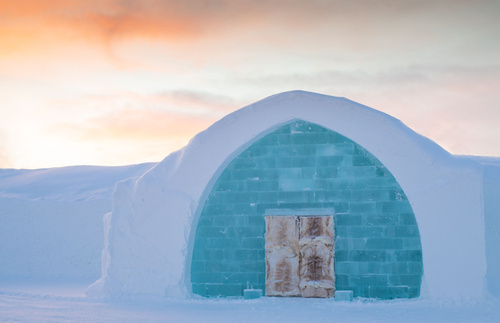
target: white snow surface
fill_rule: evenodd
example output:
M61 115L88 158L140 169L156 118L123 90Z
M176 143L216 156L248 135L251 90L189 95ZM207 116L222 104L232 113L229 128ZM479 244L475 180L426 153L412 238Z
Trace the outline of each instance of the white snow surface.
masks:
M0 281L26 279L49 279L54 281L65 279L90 281L99 277L101 272L101 253L104 243L103 215L111 211L112 205L112 193L116 182L128 178L140 175L156 164L149 163L137 165L114 167L79 166L46 169L30 170L0 169Z
M100 298L84 297L85 285L79 284L56 285L52 284L36 284L26 285L0 285L0 321L5 322L186 322L300 322L407 322L440 323L453 322L457 323L484 322L498 323L500 319L500 302L494 298L479 302L470 302L438 301L426 299L400 300L386 301L363 299L356 299L352 302L336 302L331 299L314 299L265 297L251 300L235 299L175 299L163 297L140 297Z

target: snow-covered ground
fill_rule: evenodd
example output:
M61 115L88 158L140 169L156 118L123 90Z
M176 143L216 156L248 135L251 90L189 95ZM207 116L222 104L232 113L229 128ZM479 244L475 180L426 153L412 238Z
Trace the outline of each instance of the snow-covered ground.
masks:
M200 299L138 298L104 299L84 297L84 292L86 287L85 283L69 283L62 285L46 283L31 283L27 285L18 282L3 284L0 288L0 321L5 322L240 322L357 322L500 322L500 302L494 299L480 303L472 303L465 301L461 303L449 303L426 299L383 301L357 299L352 302L336 302L331 299L277 298L265 297L253 300L235 299Z
M473 305L441 304L425 301L370 301L356 300L351 303L334 302L330 299L263 298L256 300L234 300L220 299L212 300L132 299L116 301L105 301L86 298L82 296L59 296L13 291L15 292L0 292L0 319L4 322L27 321L62 322L143 322L149 321L176 322L275 322L279 321L294 322L318 322L331 320L337 322L498 322L500 318L499 303L489 303Z

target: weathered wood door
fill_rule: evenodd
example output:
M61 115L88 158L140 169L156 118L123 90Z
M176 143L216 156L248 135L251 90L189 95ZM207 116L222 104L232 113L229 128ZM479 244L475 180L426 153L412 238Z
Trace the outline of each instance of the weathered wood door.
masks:
M300 217L300 236L299 240L300 254L300 289L302 297L333 297L335 288L334 273L334 243L333 220L333 216L326 216L324 217Z
M266 223L266 296L333 297L335 285L334 276L334 239L333 216L304 217L294 216L266 216Z
M270 216L266 218L266 240L265 244L266 262L266 296L300 296L299 282L299 243L298 239L299 235L298 218L291 216Z

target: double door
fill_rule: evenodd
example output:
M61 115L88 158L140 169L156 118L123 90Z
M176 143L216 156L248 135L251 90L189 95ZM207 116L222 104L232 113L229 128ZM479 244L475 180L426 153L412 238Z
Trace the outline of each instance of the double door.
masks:
M266 216L265 252L266 256L266 296L333 297L335 289L334 270L334 226L333 216Z

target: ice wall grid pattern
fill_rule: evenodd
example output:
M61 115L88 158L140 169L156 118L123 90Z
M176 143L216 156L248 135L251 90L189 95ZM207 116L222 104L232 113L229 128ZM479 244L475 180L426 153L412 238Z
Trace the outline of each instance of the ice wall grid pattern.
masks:
M407 197L389 170L369 152L356 143L338 133L308 122L297 120L278 128L253 143L229 163L215 182L203 205L196 230L191 270L191 280L194 293L204 296L241 296L247 287L265 290L265 223L264 216L266 209L335 209L335 274L336 290L352 290L355 297L364 297L386 299L419 297L423 270L420 237L415 217Z

